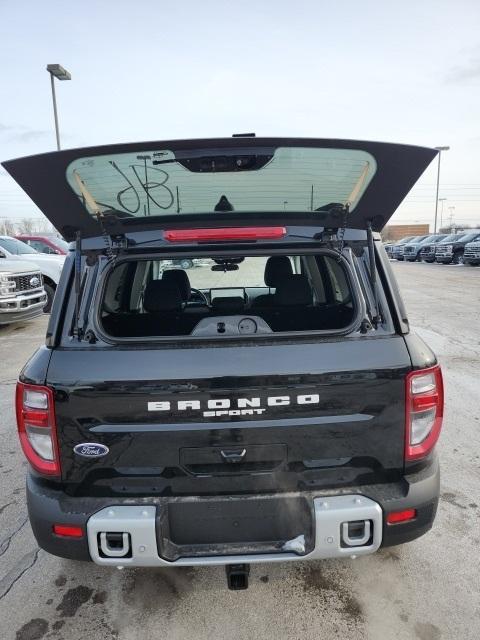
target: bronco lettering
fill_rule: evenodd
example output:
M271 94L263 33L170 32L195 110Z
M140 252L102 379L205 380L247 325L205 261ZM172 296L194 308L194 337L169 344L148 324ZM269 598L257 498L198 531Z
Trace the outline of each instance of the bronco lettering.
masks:
M233 400L227 398L211 399L206 402L207 406L203 413L203 417L237 416L252 415L261 415L266 411L266 407L262 407L262 399L259 397L251 397L249 398L240 398ZM147 403L148 412L179 410L177 411L196 410L202 410L201 400L183 400L175 402L163 401L151 401ZM319 404L320 400L319 394L304 394L302 395L297 395L294 400L288 395L266 397L263 402L268 407L287 406L293 403L301 405Z

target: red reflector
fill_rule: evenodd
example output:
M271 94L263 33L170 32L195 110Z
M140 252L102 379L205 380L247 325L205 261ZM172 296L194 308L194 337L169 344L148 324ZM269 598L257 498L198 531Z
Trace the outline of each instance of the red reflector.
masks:
M83 530L81 527L72 525L66 525L55 524L53 527L53 532L57 535L67 537L73 537L77 538L79 537L83 537Z
M244 227L242 228L226 228L192 229L170 230L164 232L164 238L170 242L214 241L247 240L270 239L279 239L286 235L286 227Z
M37 426L48 427L48 413L46 410L24 409L22 411L24 422Z
M386 522L389 524L394 524L398 523L405 522L415 519L417 514L416 509L410 508L412 509L407 509L403 511L392 512L387 515Z
M439 401L439 397L438 393L432 393L431 395L412 397L412 410L415 412L419 411L423 411L437 406Z

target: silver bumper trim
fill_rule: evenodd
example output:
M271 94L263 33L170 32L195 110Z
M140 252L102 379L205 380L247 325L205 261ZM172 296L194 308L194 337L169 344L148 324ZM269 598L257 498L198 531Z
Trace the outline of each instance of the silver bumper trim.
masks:
M44 307L47 301L47 296L42 287L34 292L8 297L0 297L0 312L3 313L17 313L25 310L31 310ZM37 303L25 306L21 306L23 302L36 299L39 298ZM1 306L2 305L9 305L5 307Z
M156 530L156 506L112 506L101 510L89 518L87 525L87 533L89 549L92 560L99 565L127 567L158 567L220 565L244 563L257 563L313 560L358 556L373 553L379 548L382 540L382 510L378 503L362 495L341 495L314 499L315 527L315 546L312 552L306 555L298 555L292 552L222 556L184 557L172 562L162 559L158 554ZM125 533L130 535L131 547L128 556L122 557L115 556L107 557L99 549L106 549L105 537L107 533ZM365 521L365 528L371 535L355 540L353 546L345 547L342 543L342 533L346 530L345 523Z

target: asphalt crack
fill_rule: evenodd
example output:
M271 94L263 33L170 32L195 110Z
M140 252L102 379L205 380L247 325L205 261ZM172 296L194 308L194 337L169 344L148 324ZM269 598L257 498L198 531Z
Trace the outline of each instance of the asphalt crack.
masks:
M19 526L8 536L0 543L0 557L5 554L9 547L12 540L26 524L28 520L28 516L26 516Z
M24 555L19 562L17 566L12 569L0 582L0 600L4 598L9 593L13 587L35 564L37 561L40 550L38 547L37 549Z
M0 514L4 513L3 512L7 507L12 505L16 503L15 502L11 502L1 506L0 509Z

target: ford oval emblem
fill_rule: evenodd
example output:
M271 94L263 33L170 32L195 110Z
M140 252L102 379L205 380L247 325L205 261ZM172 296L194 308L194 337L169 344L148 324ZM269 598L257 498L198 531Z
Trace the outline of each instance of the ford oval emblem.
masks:
M33 276L29 281L30 286L33 288L38 287L40 284L40 280L37 276Z
M103 444L95 443L82 443L75 446L73 450L77 455L88 458L93 458L105 456L109 453L109 448Z

